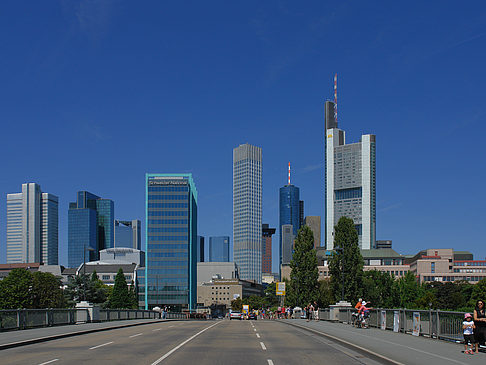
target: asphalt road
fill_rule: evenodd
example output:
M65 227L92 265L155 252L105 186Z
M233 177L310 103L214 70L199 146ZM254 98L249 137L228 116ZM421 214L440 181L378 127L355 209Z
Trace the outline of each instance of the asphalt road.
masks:
M222 320L218 321L193 321L165 322L112 330L77 336L4 350L0 351L0 364L88 364L92 365L103 364L195 364L199 365L228 364L265 364L269 365L288 364L378 364L374 360L334 343L327 339L304 330L294 329L283 323L272 321L251 321Z

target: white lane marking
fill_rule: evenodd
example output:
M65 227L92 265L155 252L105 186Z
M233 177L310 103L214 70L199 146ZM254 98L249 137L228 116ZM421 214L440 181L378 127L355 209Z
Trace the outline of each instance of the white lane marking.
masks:
M187 343L207 330L223 322L218 322L206 328L205 328L199 332L189 338L168 352L151 364L152 365L157 365L169 356Z
M44 365L60 360L58 359L55 359L45 362L42 363L37 365Z
M144 333L140 333L133 335L129 336L129 338L131 338L139 336L143 334Z
M91 350L99 348L113 343L113 341L109 342L102 344L89 348Z
M266 360L268 361L268 365L274 365L273 361L270 359Z
M256 332L256 329L253 330Z
M167 328L170 328L174 327L176 326L172 325Z
M163 329L164 328L160 328L152 330L153 331L156 332L154 331L159 331Z
M262 342L260 342L260 344L262 348L262 350L266 350L265 344Z

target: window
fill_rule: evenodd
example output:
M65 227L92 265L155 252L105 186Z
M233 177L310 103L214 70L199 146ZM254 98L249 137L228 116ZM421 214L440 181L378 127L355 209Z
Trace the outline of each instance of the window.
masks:
M110 275L102 275L102 280L110 280Z
M431 262L431 273L435 273L435 262Z

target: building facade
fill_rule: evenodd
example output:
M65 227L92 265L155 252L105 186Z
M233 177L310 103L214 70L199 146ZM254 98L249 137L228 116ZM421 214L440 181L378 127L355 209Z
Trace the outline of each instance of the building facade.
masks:
M209 262L230 262L229 252L230 254L230 240L229 236L218 236L214 237L209 237Z
M196 303L197 244L197 191L191 174L146 174L146 264L144 292L145 308L150 309L156 306L161 307L166 305L179 310L194 310Z
M262 233L261 229L262 225L262 152L261 148L247 144L243 144L233 150L233 230L234 260L237 266L239 273L241 279L261 283L262 277Z
M52 194L42 192L40 185L33 183L22 184L22 193L7 194L7 263L39 263L49 265L58 265L58 197Z
M77 194L77 201L69 204L68 217L68 263L69 267L77 267L85 261L92 261L99 259L99 251L105 249L114 247L114 204L112 200L108 199L104 199L96 195L86 191L79 191Z
M317 249L321 244L321 217L319 216L307 216L306 218L305 216L304 224L310 228L312 230L314 238L314 248Z
M197 236L197 262L204 262L205 260L205 240L204 236Z
M115 220L115 240L114 247L132 248L137 250L141 250L141 221L139 220L123 221L119 220Z
M326 214L325 223L325 241L327 250L332 250L334 246L334 227L342 216L353 219L359 238L359 246L363 249L370 249L375 247L376 231L376 191L375 160L376 136L371 134L362 135L359 143L345 144L345 132L338 128L333 110L335 106L334 102L326 101L325 108L325 123L326 127L325 146L325 210Z
M289 265L292 258L293 251L294 247L294 242L295 238L293 226L289 224L285 224L281 226L282 240L280 253L281 253L280 265Z
M272 237L274 233L275 235L276 229L274 228L270 228L268 224L262 224L262 273L267 274L272 273Z

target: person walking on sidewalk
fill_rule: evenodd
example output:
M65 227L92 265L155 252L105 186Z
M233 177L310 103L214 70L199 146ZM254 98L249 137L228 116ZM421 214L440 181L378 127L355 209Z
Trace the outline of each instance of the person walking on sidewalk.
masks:
M470 313L466 313L464 319L463 324L463 328L464 344L465 348L464 353L467 354L473 354L473 344L475 343L474 334L473 336L475 326L473 321L472 316ZM470 344L470 350L469 348L468 344L469 346Z
M319 307L316 301L314 301L314 318L315 320L319 320Z
M474 332L475 342L476 353L477 353L480 345L484 345L486 340L486 320L485 305L483 300L478 300L474 312L474 320L475 328Z

